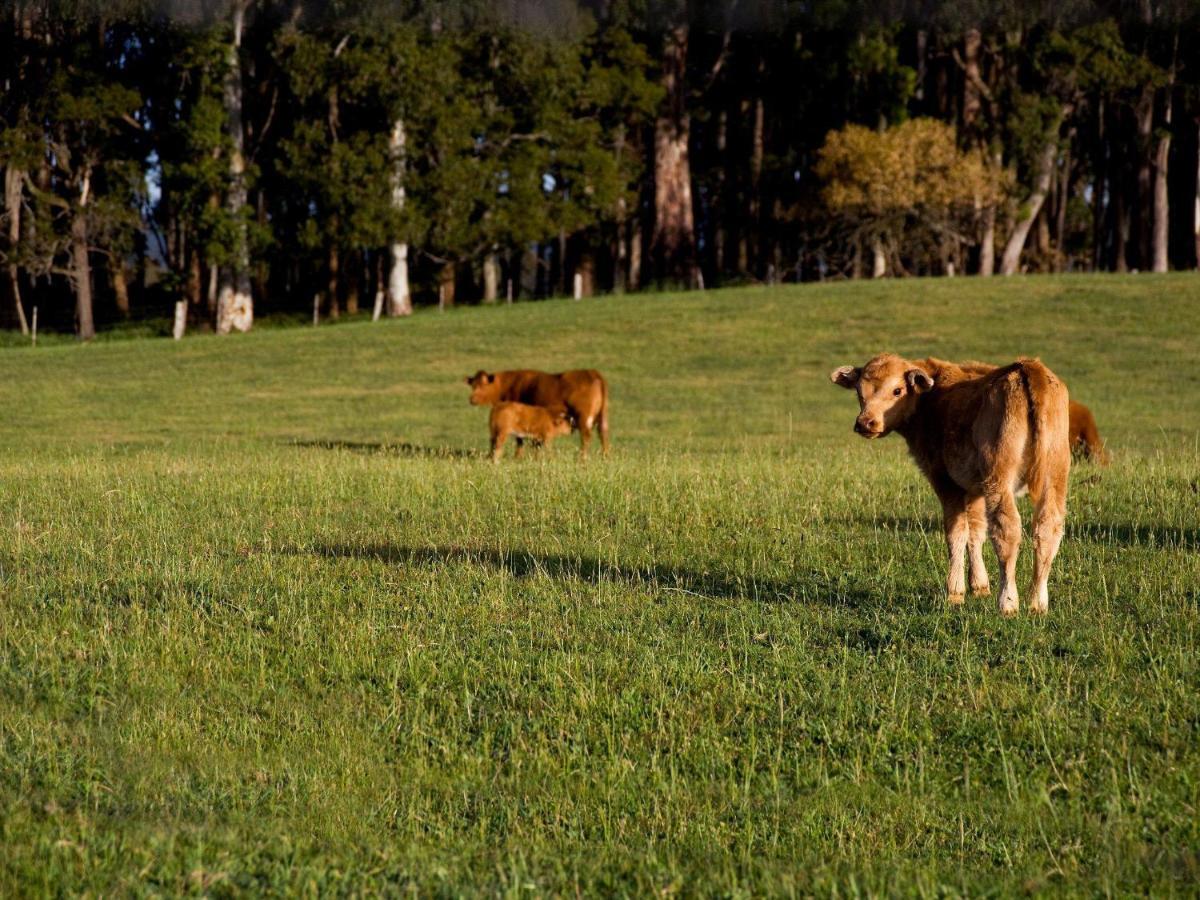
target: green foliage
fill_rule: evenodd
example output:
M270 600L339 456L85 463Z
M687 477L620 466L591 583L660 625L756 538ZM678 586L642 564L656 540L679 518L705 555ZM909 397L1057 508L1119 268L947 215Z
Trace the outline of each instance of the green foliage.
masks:
M878 121L893 125L901 124L907 117L907 109L916 87L916 70L899 62L899 47L896 37L899 29L895 27L873 34L863 34L850 46L846 64L853 80L855 100L864 118L870 118L872 126Z

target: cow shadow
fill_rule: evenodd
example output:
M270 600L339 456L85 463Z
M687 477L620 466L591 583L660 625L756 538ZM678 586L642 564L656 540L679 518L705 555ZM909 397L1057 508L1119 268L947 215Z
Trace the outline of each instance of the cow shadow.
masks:
M1084 522L1071 522L1069 515L1064 540L1125 547L1143 547L1157 549L1195 551L1200 549L1200 527L1157 526L1120 522L1090 521ZM927 533L942 538L942 522L939 516L909 516L885 515L875 517L846 519L849 523L861 526L872 526L886 531ZM1031 513L1022 509L1022 525L1026 539L1031 539Z
M428 447L403 441L393 442L366 442L335 439L305 440L295 439L284 442L289 447L345 451L365 455L376 455L403 458L452 459L482 459L484 454L480 451L443 446Z
M749 601L766 604L817 603L844 609L858 609L885 604L884 598L843 575L831 575L816 571L798 572L793 579L764 578L661 564L627 565L587 555L570 555L484 547L422 547L387 544L347 545L329 544L291 553L308 552L331 559L362 559L393 565L435 567L450 564L477 565L521 579L543 576L558 580L572 580L594 585L615 583L650 592L676 593L701 599L729 601Z

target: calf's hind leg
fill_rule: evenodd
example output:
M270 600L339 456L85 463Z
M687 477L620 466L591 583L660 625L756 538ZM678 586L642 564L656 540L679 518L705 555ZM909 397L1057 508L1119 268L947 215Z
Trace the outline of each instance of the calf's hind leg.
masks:
M986 495L987 516L993 545L999 561L1000 581L998 604L1001 615L1012 616L1018 612L1019 604L1016 583L1016 565L1021 539L1021 528L1019 515L1012 489L997 489Z
M946 584L948 603L952 605L960 605L964 602L965 588L964 569L969 532L969 526L964 503L964 498L961 492L950 490L940 490L939 494L943 508L943 527L949 555L949 565Z
M1031 612L1041 614L1048 611L1048 583L1049 573L1063 536L1065 517L1065 488L1048 487L1037 501L1033 528L1035 557L1033 582L1028 600L1028 606Z
M986 504L982 495L968 499L966 506L966 513L969 524L968 550L969 554L969 581L971 593L976 596L985 596L990 594L989 578L983 556L983 548L987 535L987 527Z

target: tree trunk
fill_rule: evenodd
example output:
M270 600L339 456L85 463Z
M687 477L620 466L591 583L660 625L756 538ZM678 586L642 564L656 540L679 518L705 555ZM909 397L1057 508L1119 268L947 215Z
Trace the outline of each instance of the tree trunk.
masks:
M595 292L595 259L592 251L584 249L580 254L575 276L579 284L579 295L583 297L593 297Z
M617 206L618 212L617 216L616 237L614 252L613 289L614 293L619 294L625 293L627 282L627 271L629 255L628 250L629 229L626 220L626 199L622 196L618 201Z
M989 277L994 274L995 254L996 207L993 203L985 207L982 214L982 233L980 247L979 276Z
M1165 90L1164 105L1164 127L1158 139L1155 156L1153 219L1153 252L1152 271L1158 273L1167 272L1168 266L1169 222L1168 178L1169 153L1170 155L1173 96L1172 84L1168 84Z
M19 270L15 260L20 240L22 185L24 174L10 164L5 171L5 208L8 219L8 247L11 261L7 267L8 280L14 314L23 335L28 335L29 331L21 297Z
M87 208L90 186L90 175L84 174L79 205L75 210L70 229L71 263L71 279L76 296L76 306L75 315L77 336L79 340L86 341L93 339L95 335L93 312L93 301L89 255L87 216Z
M643 236L640 210L633 216L629 226L628 249L628 286L635 290L640 289L642 278L642 262ZM1198 198L1200 198L1200 189L1198 189ZM1200 238L1198 238L1198 246L1200 246Z
M482 264L483 290L482 302L488 304L494 304L498 296L500 268L496 250L494 246L485 256Z
M1099 271L1108 263L1104 252L1106 213L1112 202L1108 200L1109 166L1109 150L1107 146L1105 127L1106 110L1102 97L1097 103L1095 116L1096 124L1094 163L1095 179L1093 185L1092 220L1092 271Z
M1129 269L1126 250L1130 232L1128 206L1126 198L1126 192L1118 187L1116 194L1116 203L1114 235L1114 243L1115 253L1114 270L1119 273L1126 273Z
M391 266L388 279L387 304L389 316L407 316L413 313L408 274L408 244L397 239L390 246ZM394 123L389 142L389 151L392 165L391 174L391 206L398 214L403 212L405 205L406 134L404 120L398 117Z
M764 261L767 255L763 234L762 209L762 176L764 157L764 148L765 112L762 91L766 89L763 80L765 64L760 56L758 63L758 76L757 95L754 100L754 107L750 169L750 200L748 212L748 225L752 233L752 257L750 263L756 276L761 278L764 274Z
M1033 190L1024 202L1013 231L1005 247L1001 264L1001 274L1007 276L1014 274L1018 271L1021 255L1031 227L1040 213L1050 187L1058 146L1058 136L1060 117L1051 130L1039 155Z
M190 308L199 309L203 299L203 289L202 264L199 249L193 243L188 246L186 251L187 261L187 274L185 286L185 296Z
M454 305L455 301L456 281L456 266L452 263L446 263L442 268L439 274L439 307L443 309Z
M124 261L118 254L114 254L110 260L110 275L116 308L122 318L128 320L131 312Z
M329 318L337 320L340 316L340 255L336 242L330 242L327 253L327 309ZM335 219L334 229L336 233L336 220Z
M873 237L871 246L873 258L872 277L876 279L884 277L887 271L887 264L886 257L882 240L878 237Z
M678 281L690 289L696 285L695 235L689 158L690 116L688 111L686 75L689 29L685 23L670 27L664 38L662 85L664 89L663 105L655 124L654 145L655 185L655 217L652 243L658 278Z
M1075 132L1073 128L1069 133L1064 151L1064 160L1058 180L1058 192L1055 228L1055 268L1059 273L1066 269L1066 219L1071 196L1071 183L1073 164L1071 152L1075 137Z
M1196 255L1197 267L1200 268L1200 129L1198 129L1197 144L1196 187L1194 202L1193 213L1193 243Z
M250 282L248 237L245 215L248 200L245 175L242 82L240 56L244 18L248 0L234 0L232 13L233 35L226 54L227 65L223 88L223 101L230 144L226 204L226 211L234 223L234 245L231 249L232 260L221 267L218 297L216 330L219 335L233 331L248 332L253 325L253 302Z
M345 279L345 312L352 317L358 314L360 305L360 288L364 265L361 252L357 251L351 251Z
M728 139L728 117L727 110L722 108L718 114L716 141L716 184L714 192L715 206L713 233L713 254L714 270L719 280L725 268L726 226L727 193Z
M979 86L982 82L979 63L979 53L981 45L981 31L977 28L970 28L964 36L963 43L963 104L961 113L964 130L967 134L972 134L980 114L982 106L982 99Z
M1154 87L1145 86L1135 107L1137 141L1134 148L1138 158L1137 174L1136 211L1133 230L1138 269L1145 270L1151 266L1151 237L1153 214L1153 172L1154 154L1153 139Z

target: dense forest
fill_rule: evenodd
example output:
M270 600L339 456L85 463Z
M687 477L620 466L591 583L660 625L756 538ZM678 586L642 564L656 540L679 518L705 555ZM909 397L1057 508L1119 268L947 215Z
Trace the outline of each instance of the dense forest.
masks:
M344 315L406 316L416 304L489 303L562 295L860 277L1193 269L1200 253L1200 13L1195 2L1061 2L776 0L545 0L541 2L330 0L4 0L0 36L0 161L5 183L0 222L0 326L28 330L34 306L43 326L92 337L98 326L132 317L172 319L176 329L248 330L257 315L292 312L324 321Z

